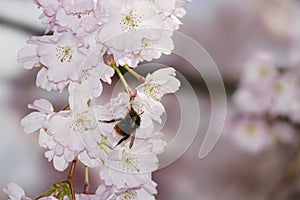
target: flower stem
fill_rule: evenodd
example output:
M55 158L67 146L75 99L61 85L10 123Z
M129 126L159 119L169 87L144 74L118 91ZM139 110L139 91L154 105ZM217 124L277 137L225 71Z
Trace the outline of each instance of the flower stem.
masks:
M129 96L132 96L132 91L128 84L127 83L119 68L118 69L117 65L113 64L115 65L112 65L112 67L116 72L120 79L124 87L126 92L127 92Z
M124 65L123 68L125 69L134 76L142 83L146 82L145 81L145 77L144 77L136 72L131 68L127 65Z
M70 187L72 200L75 200L75 196L74 183L74 176L75 170L77 159L76 157L72 162L70 169L70 170L67 181L66 181L69 185Z
M89 169L86 165L85 168L85 181L84 190L84 194L90 194L90 190L89 177Z

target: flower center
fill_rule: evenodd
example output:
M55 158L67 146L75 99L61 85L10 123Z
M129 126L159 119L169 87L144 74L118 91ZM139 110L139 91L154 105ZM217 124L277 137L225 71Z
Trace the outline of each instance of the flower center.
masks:
M158 101L160 101L160 98L158 94L160 89L160 85L156 84L146 84L144 90L145 93L148 93L148 97L151 97Z
M282 94L284 90L284 87L282 82L277 82L274 87L274 89L273 89L276 95L278 96Z
M259 68L259 73L258 71L260 78L264 78L268 76L269 72L267 68L263 67L260 69Z
M120 158L112 158L111 161L117 161L119 165L122 169L123 172L140 172L140 169L137 167L138 161L137 157L135 157L132 155L128 153L124 150L122 152L122 157Z
M120 200L132 200L136 199L137 195L137 192L132 190L127 190L120 196Z
M72 59L73 55L73 51L72 47L67 45L68 46L62 46L58 45L56 48L56 55L57 59L59 59L61 63L66 62L64 61L70 62Z
M88 111L84 111L83 113L78 113L73 116L74 121L72 123L70 126L71 130L72 128L74 132L79 133L83 133L91 129L93 129L92 128L94 124L94 121L91 116L90 118L88 115Z
M247 124L245 127L245 128L247 135L251 136L255 136L257 133L257 127L253 124Z
M121 23L120 23L122 27L122 31L130 31L134 30L138 27L141 22L141 18L143 17L137 15L137 14L136 10L131 10L130 12L125 14L125 13L122 14L122 18L123 16Z

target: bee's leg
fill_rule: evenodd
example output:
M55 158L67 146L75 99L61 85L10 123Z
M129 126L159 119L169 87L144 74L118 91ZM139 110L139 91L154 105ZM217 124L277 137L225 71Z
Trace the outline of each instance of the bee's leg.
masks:
M135 133L132 133L130 137L131 137L130 140L129 148L132 148L135 138Z
M117 118L119 119L105 120L98 120L98 122L109 123L118 122L116 121L120 121L123 119L121 118Z
M115 147L119 145L124 141L128 139L130 136L131 135L127 135L123 137L115 146Z

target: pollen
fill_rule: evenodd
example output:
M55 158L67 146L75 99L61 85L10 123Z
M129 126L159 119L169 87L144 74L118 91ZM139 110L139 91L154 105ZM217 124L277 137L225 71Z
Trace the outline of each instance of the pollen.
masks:
M68 46L62 46L58 45L56 48L56 55L57 59L59 59L61 63L68 62L70 62L72 59L73 55L73 51L72 47L67 45Z
M92 13L89 11L88 11L84 13L77 13L76 16L78 20L79 18L79 20L86 16L88 16Z
M90 71L93 69L91 68L83 70L81 72L80 78L79 76L78 82L80 85L88 79L90 75Z
M94 120L88 117L87 113L89 113L86 111L82 113L77 113L77 114L73 116L73 120L74 119L70 126L70 127L74 132L78 133L82 133L86 132L92 128Z
M136 30L136 28L140 25L142 16L137 15L137 14L136 10L132 10L128 13L123 13L122 15L122 19L120 23L120 24L122 27L122 31L127 31L127 32L131 31Z
M160 101L160 98L158 92L159 94L160 89L160 85L156 84L151 84L153 85L147 84L146 84L144 88L144 92L147 93L148 93L148 97L151 97L158 101Z
M133 155L128 153L124 150L122 152L122 157L120 158L113 158L110 160L118 162L119 165L122 169L122 171L127 172L132 172L130 173L136 172L140 172L140 170L137 165L138 165L138 158L134 156Z
M120 196L120 200L132 200L136 199L137 196L137 192L133 190L127 190Z

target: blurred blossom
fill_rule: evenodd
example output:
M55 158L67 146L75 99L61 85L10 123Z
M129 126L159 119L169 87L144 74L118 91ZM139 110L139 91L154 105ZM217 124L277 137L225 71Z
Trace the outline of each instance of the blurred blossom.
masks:
M274 118L279 117L287 117L295 123L300 123L300 93L299 89L300 81L300 73L299 69L293 68L284 68L282 69L275 65L273 57L271 53L258 52L248 60L245 63L243 67L244 70L240 79L240 84L238 88L234 93L232 99L234 105L239 111L245 115L269 115Z
M232 116L228 123L231 124L230 129L227 126L226 133L227 137L231 138L234 143L241 149L251 154L255 155L261 153L265 150L269 148L273 145L282 144L288 145L295 142L296 132L295 127L290 123L283 121L278 120L272 121L266 119L262 117L243 117L245 116L234 117Z
M300 73L299 69L289 69L285 70L280 78L274 85L273 88L273 104L271 108L271 114L274 116L282 116L287 117L292 121L296 123L300 123L300 113L299 115L300 107L300 93L299 89L300 79Z
M299 90L300 78L298 69L291 68L281 69L276 66L272 54L259 52L245 62L244 69L240 81L240 87L234 93L232 99L234 105L238 112L231 116L231 130L233 130L230 136L239 147L251 153L256 154L261 152L272 144L282 143L287 144L291 143L295 137L295 131L293 123L300 123L300 94ZM281 120L285 117L286 121Z
M257 154L259 153L268 147L271 143L271 139L270 130L266 123L263 120L259 119L243 118L241 118L235 121L235 125L232 129L232 138L235 143L242 149L252 154Z
M296 99L295 98L295 92L296 92L293 80L296 74L297 73L291 72L293 73L286 73L284 74L274 83L272 91L273 93L273 104L270 111L273 116L286 116L289 114L290 108L289 110L290 107Z
M241 112L245 114L253 114L262 115L266 112L267 112L271 105L272 97L271 99L270 91L266 91L266 93L255 91L254 89L250 88L244 88L242 87L237 90L233 96L233 101L237 109Z
M251 114L256 114L261 115L268 111L271 106L272 98L272 86L277 78L278 76L278 72L276 68L275 68L273 56L271 54L264 52L258 52L247 60L243 66L244 71L243 72L240 81L240 86L233 96L233 101L238 110L244 113Z
M274 140L274 142L277 142L286 144L290 144L294 142L296 132L294 127L289 123L285 122L282 122L278 121L280 122L276 122L271 126L271 130L270 131Z
M273 85L275 79L277 78L278 74L277 69L276 71L273 55L267 52L258 52L248 59L243 66L244 71L242 74L241 78L241 82L242 86L250 87L256 90L263 91L265 91L269 90L271 85Z
M295 1L293 0L287 0L283 1L279 0L273 0L271 4L269 1L264 1L264 5L265 3L267 5L265 6L260 7L264 9L261 13L263 22L264 22L266 28L272 33L276 36L281 37L287 37L287 30L289 26L290 18L290 14L292 9L295 5Z

